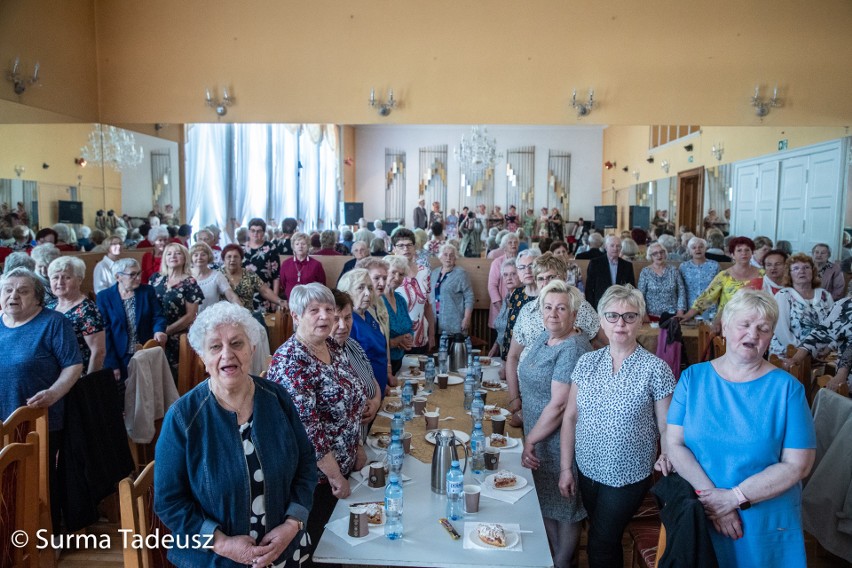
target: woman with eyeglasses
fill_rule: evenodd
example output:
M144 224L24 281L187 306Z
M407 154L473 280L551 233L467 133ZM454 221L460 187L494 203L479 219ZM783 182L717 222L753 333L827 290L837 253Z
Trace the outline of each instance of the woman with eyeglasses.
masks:
M664 312L681 316L687 308L686 289L680 273L675 267L667 263L667 252L663 245L654 242L648 247L647 256L653 263L641 270L638 284L638 288L645 300L649 320L657 321Z
M641 503L650 485L652 469L656 468L667 475L671 470L667 456L662 453L657 460L657 439L665 448L666 418L675 384L674 376L666 363L641 347L636 340L645 315L645 302L640 292L631 286L612 285L603 295L598 306L602 329L610 341L608 346L582 356L574 368L561 430L560 492L567 497L578 487L588 515L589 524L588 547L589 565L597 567L622 567L623 563L621 542L624 529ZM572 472L576 462L579 479L575 479Z
M168 337L165 332L168 324L160 303L153 287L141 283L141 269L139 264L134 258L122 258L111 265L116 284L97 294L97 304L104 321L106 348L104 367L113 369L117 380L127 378L127 367L136 349L137 344L143 344L153 338L164 347Z

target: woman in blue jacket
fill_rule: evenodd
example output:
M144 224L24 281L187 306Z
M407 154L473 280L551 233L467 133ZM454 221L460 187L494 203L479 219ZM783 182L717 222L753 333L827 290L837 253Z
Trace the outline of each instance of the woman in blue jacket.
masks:
M176 566L210 566L221 567L252 566L298 566L310 542L304 530L317 482L315 453L287 391L278 384L248 375L255 346L266 337L261 326L245 308L222 301L204 311L189 330L189 342L203 360L210 378L179 399L166 414L156 449L154 511L177 539L168 556Z

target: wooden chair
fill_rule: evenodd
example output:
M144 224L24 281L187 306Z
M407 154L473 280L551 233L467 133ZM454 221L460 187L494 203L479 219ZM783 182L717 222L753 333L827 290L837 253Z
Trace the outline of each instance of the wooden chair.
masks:
M719 357L725 354L726 350L726 342L725 338L717 335L712 338L714 357Z
M710 346L712 339L712 327L702 320L697 326L698 336L698 349L699 357L704 357L707 353L709 358L713 355L708 353L708 349ZM701 362L700 360L695 362Z
M154 463L150 462L134 480L129 477L119 482L119 493L121 517L121 528L131 531L130 535L142 538L158 529L160 536L171 533L153 512L154 482ZM165 550L145 547L129 547L124 547L124 568L151 568L172 566L167 559Z
M274 353L280 346L292 336L294 330L292 314L288 311L279 311L275 313L274 325L269 331L270 353Z
M816 391L811 369L812 367L811 358L808 354L804 360L791 366L787 371L792 375L797 378L804 388L808 404L812 403ZM770 355L769 360L770 363L780 368L784 368L782 359L775 355ZM788 345L785 354L786 360L791 358L797 353L797 348L792 345Z
M828 383L833 377L832 375L822 375L816 379L816 385L818 389L825 388ZM843 383L836 392L841 395L847 397L849 396L849 389L847 383Z
M37 540L35 536L39 528L39 435L35 432L28 432L25 443L12 443L3 447L0 451L0 566L13 566L17 568L37 568L39 564L39 554L36 548ZM30 538L28 543L20 549L12 545L14 531L21 531Z
M28 434L35 432L38 437L33 441L37 444L38 480L38 496L39 528L46 530L48 539L52 533L52 521L50 491L50 480L49 433L48 412L46 408L37 409L24 406L15 410L0 426L0 447L5 447L15 443L28 443ZM41 552L43 566L55 566L55 556L49 549Z
M178 392L181 396L185 394L205 379L206 375L206 370L201 359L189 344L187 333L180 336L179 350L178 371L178 381L177 388Z

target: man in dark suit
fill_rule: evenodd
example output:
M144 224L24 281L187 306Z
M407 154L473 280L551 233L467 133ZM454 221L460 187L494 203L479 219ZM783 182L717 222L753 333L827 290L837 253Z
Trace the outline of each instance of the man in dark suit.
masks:
M413 228L420 228L426 230L427 228L428 217L427 212L425 208L425 200L421 199L418 203L418 206L414 210L414 217Z
M601 248L604 244L604 240L600 234L595 232L589 235L588 240L589 249L581 253L578 253L575 258L578 260L591 260L601 256L604 254Z
M610 234L605 241L605 254L590 261L588 267L585 293L587 301L596 309L599 301L608 287L614 284L622 285L627 284L635 285L635 279L631 262L624 260L619 257L621 250L621 238Z

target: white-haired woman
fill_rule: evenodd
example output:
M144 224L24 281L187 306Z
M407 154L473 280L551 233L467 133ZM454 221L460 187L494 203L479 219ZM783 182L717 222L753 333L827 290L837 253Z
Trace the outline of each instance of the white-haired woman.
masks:
M830 262L831 254L831 250L828 244L824 243L817 243L812 250L812 257L817 270L816 274L822 282L822 288L826 290L831 294L832 298L836 301L844 297L846 290L846 282L839 262Z
M58 223L51 226L57 235L56 245L59 250L65 252L73 252L78 250L76 243L77 239L73 229L64 223Z
M48 268L48 273L52 291L56 299L45 306L62 314L72 323L83 360L83 373L88 374L102 369L105 356L105 330L104 322L95 302L86 297L80 289L86 270L85 263L77 257L63 256L53 261Z
M801 481L810 472L815 456L815 437L813 423L802 386L795 378L762 359L771 340L778 313L777 303L767 292L744 289L737 292L722 312L722 331L727 343L726 354L712 361L691 366L682 375L675 391L668 417L667 448L672 463L679 474L691 484L716 530L710 534L719 566L806 566L801 517Z
M571 387L561 430L561 458L560 491L567 496L578 487L588 514L588 553L590 566L622 566L622 537L624 529L641 503L649 486L652 470L655 466L667 474L671 469L665 454L656 459L658 436L664 446L666 434L666 417L675 385L674 376L666 363L641 347L636 340L645 315L645 303L641 293L631 286L613 285L602 296L598 305L601 326L609 340L608 346L582 356L573 370ZM579 481L573 475L575 462L579 472Z
M538 302L543 319L544 329L528 347L529 355L518 367L520 394L523 400L525 434L522 464L532 469L543 519L556 567L569 567L579 541L582 520L587 516L575 483L564 495L560 493L560 430L571 384L572 371L582 355L592 350L588 337L575 326L577 312L584 300L580 291L561 280L553 280L542 289ZM573 478L577 478L574 464Z
M336 304L332 292L321 284L297 285L291 292L290 308L296 327L294 334L275 353L267 375L268 380L281 384L287 389L294 401L309 439L313 445L319 480L314 491L314 502L308 519L307 530L314 544L318 542L338 500L347 498L351 492L348 477L352 471L366 464L364 452L359 450L360 424L366 402L366 394L362 382L354 373L340 346L330 337L334 329Z
M242 306L242 300L233 290L224 274L219 271L215 271L210 268L213 260L213 252L209 245L203 242L196 242L189 250L189 255L191 262L191 274L202 291L204 298L198 308L199 313L215 304L223 298L232 303Z
M298 232L291 236L290 242L293 252L293 256L287 259L281 264L278 282L279 286L274 290L276 294L280 293L285 300L284 305L286 309L290 294L295 286L316 282L325 285L326 277L322 264L309 256L310 244L310 238L306 233Z
M533 263L542 253L537 249L528 249L519 253L516 262L516 271L520 281L519 286L511 291L508 298L506 324L501 345L501 356L505 359L509 352L514 326L521 309L538 296L538 289L533 270Z
M166 333L169 337L165 347L167 358L172 367L176 368L178 361L180 336L188 330L197 315L199 306L204 299L204 295L189 269L188 251L182 244L170 243L164 248L160 271L151 276L151 284L157 295L168 323Z
M55 260L61 256L61 251L54 245L50 243L44 243L33 248L30 255L35 262L34 274L41 279L44 289L44 303L55 301L55 296L50 288L50 284L48 276L48 266Z
M142 258L141 265L142 267L141 284L148 284L152 275L161 270L162 259L165 248L170 241L169 233L166 227L158 225L151 228L146 238L152 245L152 250L145 253Z
M391 365L391 370L394 375L400 370L405 352L413 347L413 325L409 314L406 299L395 290L400 287L408 273L409 268L408 261L405 257L394 255L388 255L383 259L387 264L387 277L382 296L382 301L387 310L389 326L389 341ZM376 281L377 280L373 279L375 289Z
M639 291L643 294L646 303L647 317L653 320L659 320L660 316L665 313L681 316L688 308L685 284L682 279L681 274L675 267L667 263L667 250L661 243L652 243L647 250L647 258L653 262L641 270L638 285Z
M707 242L699 237L692 237L686 245L691 258L681 263L679 269L685 285L687 296L687 305L692 306L700 295L707 289L719 270L718 262L706 258ZM714 305L701 314L705 319L710 320L714 318L716 309Z
M174 547L169 550L168 559L177 566L299 566L310 545L303 529L312 506L312 494L316 481L314 453L291 397L283 387L249 374L253 353L259 342L267 340L261 326L244 307L222 302L203 312L189 331L189 343L202 359L210 377L181 398L167 412L156 447L154 510L166 526L180 539L210 535L212 547Z
M123 251L123 245L124 241L122 237L115 235L106 239L107 250L106 254L96 265L93 272L93 289L96 294L106 289L115 284L115 280L112 274L112 266L120 257Z
M502 261L507 258L513 258L517 257L520 240L515 233L506 233L503 237L500 243L500 248L487 254L487 258L492 259L488 279L488 291L490 299L488 326L495 331L495 321L498 315L504 299L508 296L512 289L507 287L502 280ZM495 336L497 332L493 332Z
M440 334L445 332L449 334L467 333L470 329L471 321L475 299L468 275L464 269L456 266L457 250L452 244L446 244L441 247L439 257L441 265L432 270L431 278L432 286L430 293L430 301L433 307L437 324L435 332L437 344Z

